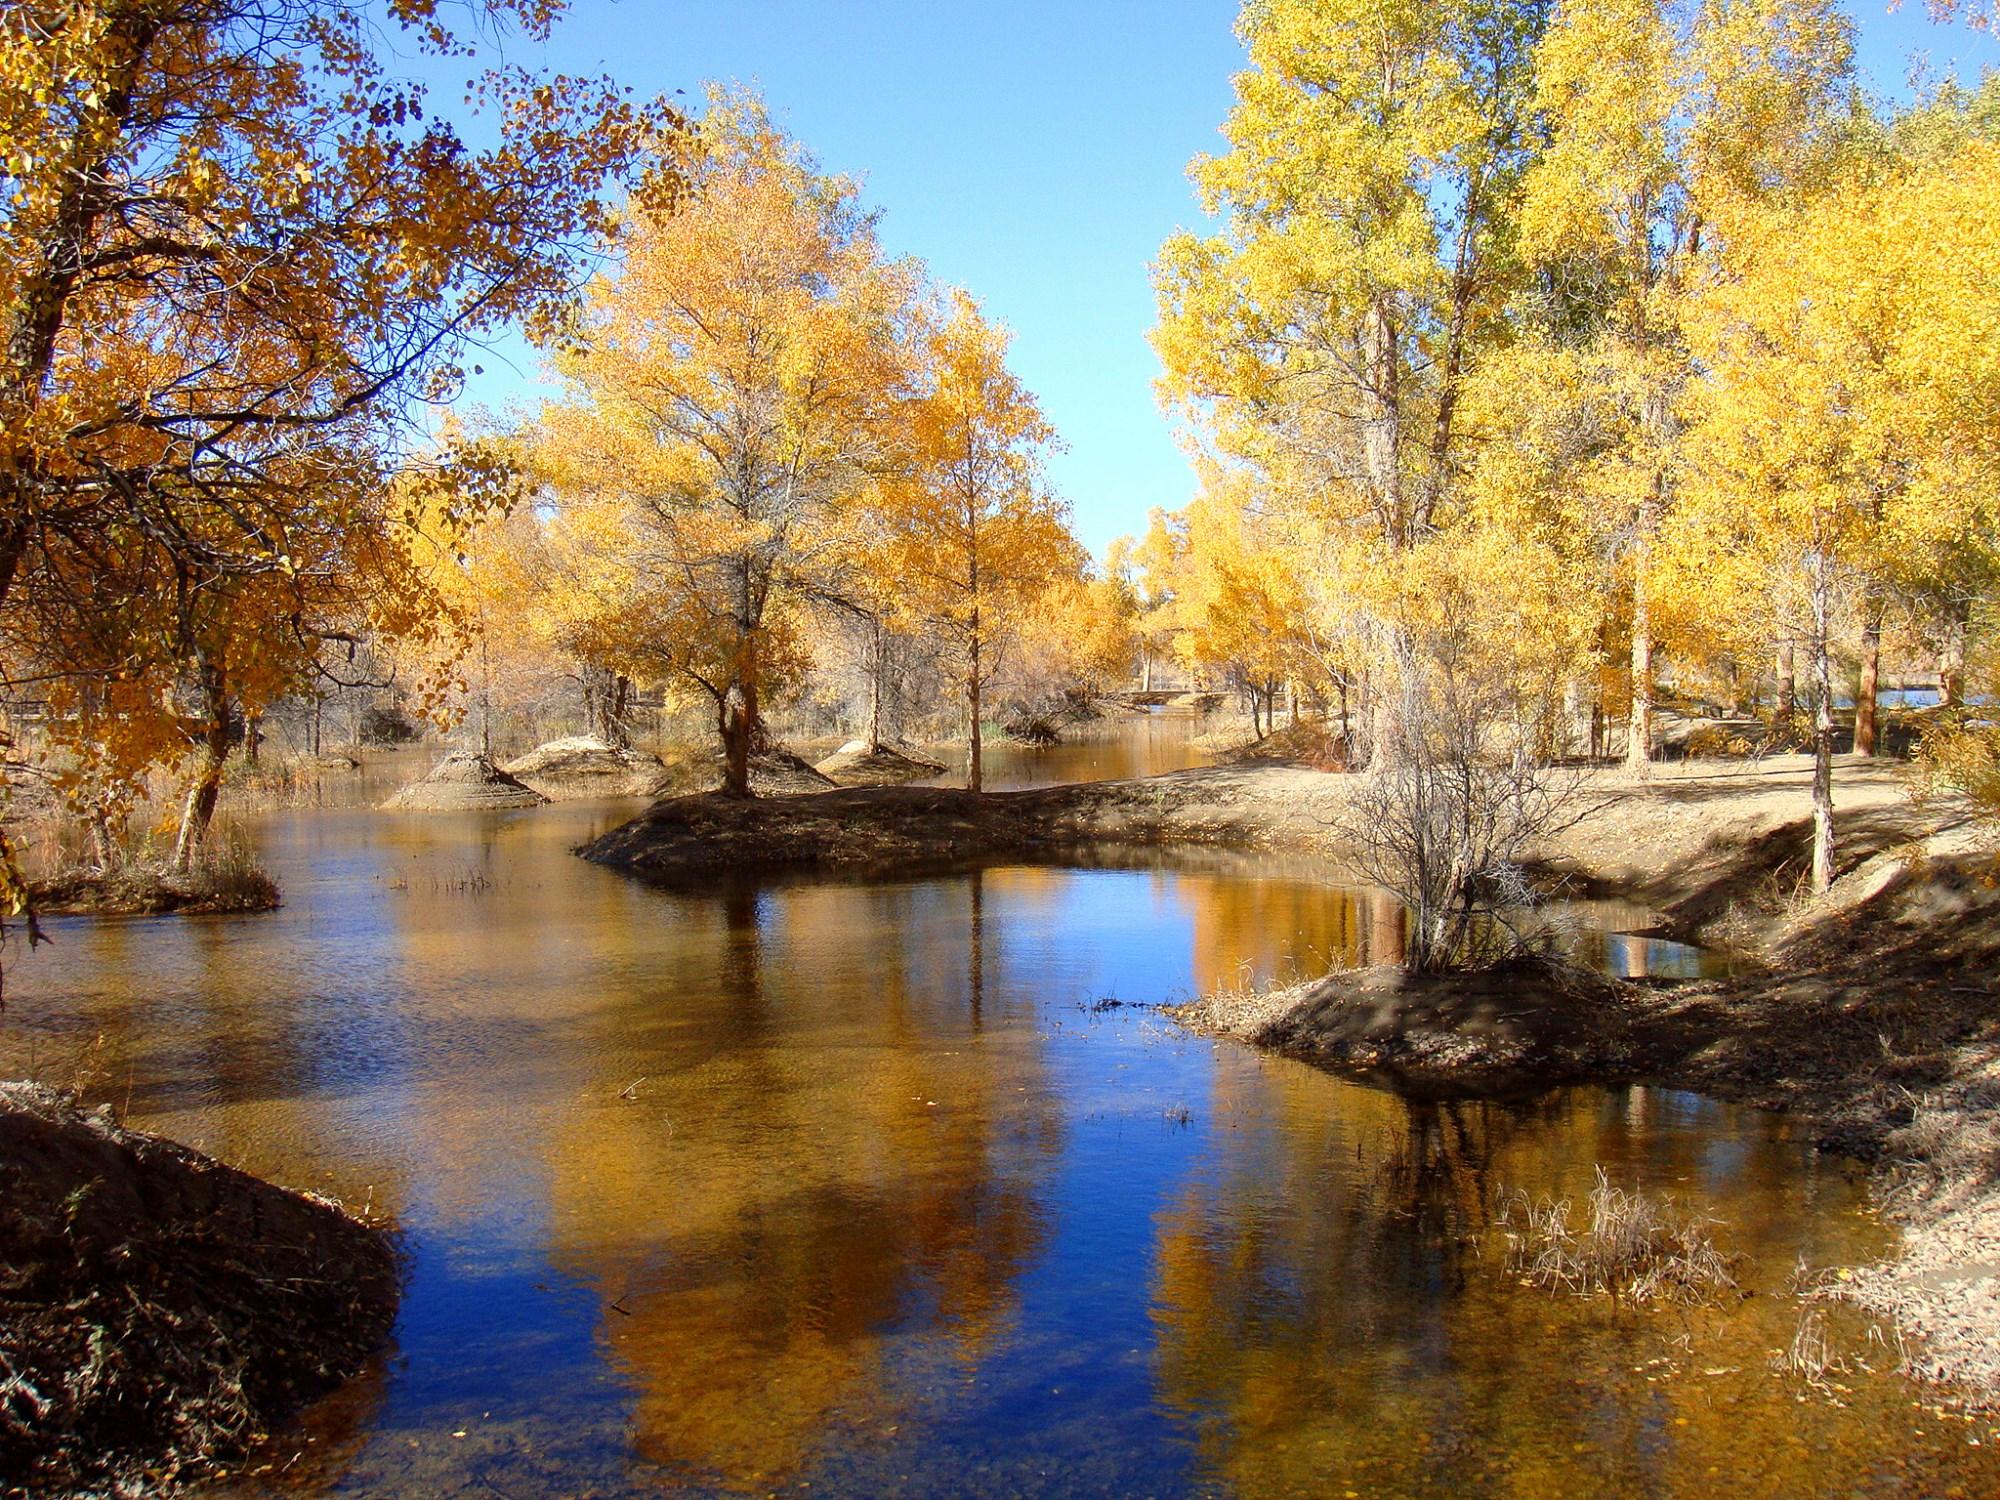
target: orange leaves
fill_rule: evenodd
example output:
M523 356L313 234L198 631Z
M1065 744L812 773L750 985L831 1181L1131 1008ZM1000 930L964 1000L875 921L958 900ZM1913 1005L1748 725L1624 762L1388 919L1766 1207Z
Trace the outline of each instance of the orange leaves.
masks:
M518 320L556 320L572 295L575 249L604 224L604 185L675 128L675 116L606 82L498 72L481 86L498 141L475 152L448 121L431 117L420 86L390 78L378 23L340 0L90 0L11 6L0 19L0 154L8 197L0 212L0 640L69 712L57 726L109 766L165 759L188 732L175 695L198 670L251 710L309 680L327 631L431 633L443 607L407 542L404 497L390 493L424 403L455 394L468 341ZM467 452L418 466L455 522L488 506L505 483L491 456ZM391 10L430 49L456 48L436 0L398 0ZM560 7L549 0L484 0L474 12L541 30Z

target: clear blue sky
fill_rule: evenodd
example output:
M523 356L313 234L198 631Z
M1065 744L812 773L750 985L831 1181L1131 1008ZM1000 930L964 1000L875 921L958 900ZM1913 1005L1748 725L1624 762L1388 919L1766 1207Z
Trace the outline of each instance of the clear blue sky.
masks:
M1150 508L1184 504L1194 480L1150 389L1158 366L1145 337L1155 314L1147 266L1168 233L1200 218L1183 171L1193 155L1215 147L1242 54L1233 34L1235 0L744 0L577 0L547 47L509 45L511 60L614 75L645 93L685 89L694 98L703 79L733 79L758 85L781 121L831 168L863 176L890 251L920 255L940 278L967 287L1016 332L1014 363L1068 443L1052 467L1085 542L1099 553L1112 537L1142 529ZM2000 62L2000 43L1962 28L1931 25L1919 0L1890 15L1881 0L1848 0L1859 22L1863 72L1877 95L1903 95L1911 52L1970 76ZM536 374L529 354L515 371L490 364L471 397L497 406L528 395Z

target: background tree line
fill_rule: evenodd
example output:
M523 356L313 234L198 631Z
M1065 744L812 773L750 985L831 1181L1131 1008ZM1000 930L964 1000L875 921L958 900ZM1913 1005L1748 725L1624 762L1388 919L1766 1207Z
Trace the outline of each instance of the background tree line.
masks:
M1855 82L1850 22L1827 0L1451 0L1255 0L1238 25L1249 55L1221 152L1190 169L1219 232L1174 237L1155 266L1164 393L1209 455L1203 495L1145 538L1142 634L1164 636L1182 656L1355 709L1348 744L1356 761L1389 766L1420 752L1425 716L1446 701L1484 704L1489 752L1541 761L1615 744L1641 775L1658 748L1655 705L1664 679L1681 700L1739 712L1758 703L1817 757L1815 885L1830 881L1836 700L1853 700L1855 751L1879 750L1882 653L1937 672L1948 709L1985 689L2000 484L2000 79L1970 91L1943 84L1898 112L1870 107ZM1952 756L1959 721L1944 715L1931 753ZM1443 692L1469 671L1501 692Z

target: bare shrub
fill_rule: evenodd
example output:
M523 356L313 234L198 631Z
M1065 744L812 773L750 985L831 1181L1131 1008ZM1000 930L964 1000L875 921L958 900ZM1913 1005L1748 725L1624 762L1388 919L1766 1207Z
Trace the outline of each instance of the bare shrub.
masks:
M1507 1268L1539 1287L1582 1295L1606 1295L1637 1303L1661 1301L1696 1305L1736 1291L1735 1258L1721 1251L1710 1236L1711 1221L1680 1212L1670 1200L1655 1201L1640 1191L1613 1186L1600 1166L1580 1224L1571 1223L1576 1208L1569 1198L1532 1200L1520 1192L1505 1200L1498 1220L1508 1239Z
M1398 896L1413 914L1404 960L1411 969L1432 972L1496 961L1525 945L1519 916L1536 903L1520 865L1527 845L1576 822L1584 813L1580 772L1544 764L1536 750L1550 741L1549 710L1525 701L1517 685L1469 646L1450 620L1420 637L1405 633L1398 642L1400 691L1381 711L1375 764L1358 782L1335 824L1362 875Z

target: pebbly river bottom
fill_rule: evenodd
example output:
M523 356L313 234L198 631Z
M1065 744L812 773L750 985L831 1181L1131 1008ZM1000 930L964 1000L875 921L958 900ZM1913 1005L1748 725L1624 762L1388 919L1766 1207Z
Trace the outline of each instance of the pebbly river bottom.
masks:
M1849 1365L1817 1390L1771 1368L1799 1329L1792 1271L1861 1262L1893 1248L1852 1165L1819 1154L1782 1119L1670 1092L1575 1088L1521 1104L1426 1105L1241 1049L1190 1040L1138 1004L1309 969L1367 948L1378 904L1291 865L1211 856L1138 869L999 868L950 878L872 884L794 883L686 896L646 889L567 853L626 810L573 805L469 818L328 810L267 815L254 830L288 905L262 918L51 923L55 943L11 971L0 1072L74 1084L252 1171L389 1213L403 1230L409 1280L393 1349L217 1495L624 1496L676 1493L1132 1495L1982 1495L2000 1492L2000 1437L1930 1407L1855 1319L1834 1318ZM1582 1198L1597 1168L1709 1215L1749 1295L1691 1313L1552 1296L1506 1273L1493 1209L1512 1192Z

